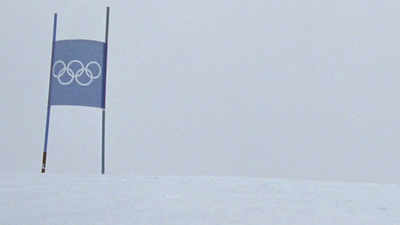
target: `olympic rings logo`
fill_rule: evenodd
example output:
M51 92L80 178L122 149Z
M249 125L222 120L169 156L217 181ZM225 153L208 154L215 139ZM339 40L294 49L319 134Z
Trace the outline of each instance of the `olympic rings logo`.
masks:
M71 60L67 65L61 60L59 60L54 63L52 70L52 75L59 80L60 85L68 85L75 80L79 85L83 86L87 86L91 84L93 80L99 78L101 74L101 68L100 64L94 61L89 62L86 66L79 60ZM84 73L87 78L83 78L83 82L81 77ZM70 78L61 79L65 75ZM93 74L99 71L96 75Z

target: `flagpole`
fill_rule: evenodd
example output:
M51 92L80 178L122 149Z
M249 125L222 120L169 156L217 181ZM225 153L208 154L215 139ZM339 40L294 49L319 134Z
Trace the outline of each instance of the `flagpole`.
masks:
M105 118L106 98L106 81L107 65L108 45L108 39L109 21L109 17L110 9L111 8L107 7L106 18L105 41L105 50L104 69L105 72L104 77L104 81L103 100L102 121L102 169L101 173L104 174L105 174Z
M53 35L52 45L52 49L50 71L49 87L48 98L47 111L46 124L45 135L44 148L42 162L42 166L41 173L45 173L46 165L47 148L48 140L49 127L50 117L50 103L51 83L51 78L53 67L52 62L53 64L54 50L54 45L56 38L57 19L57 15L55 12L54 16Z

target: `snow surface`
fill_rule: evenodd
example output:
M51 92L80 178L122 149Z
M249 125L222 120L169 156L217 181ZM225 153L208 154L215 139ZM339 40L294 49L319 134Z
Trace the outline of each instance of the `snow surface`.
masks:
M387 184L342 183L334 182L299 181L252 178L224 177L162 177L51 174L0 174L0 224L150 224L245 224L249 225L260 224L370 224L383 225L400 224L400 186Z

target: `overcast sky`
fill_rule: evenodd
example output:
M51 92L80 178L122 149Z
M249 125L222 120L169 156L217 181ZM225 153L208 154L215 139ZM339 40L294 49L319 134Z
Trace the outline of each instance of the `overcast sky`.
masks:
M87 1L80 3L69 1L27 1L2 1L0 19L0 82L0 172L40 172L44 140L54 13L58 13L57 40L70 39L87 39L104 41L106 7L110 6L110 22L106 111L106 174L127 175L174 175L243 176L274 178L400 183L400 1L274 1L199 1ZM47 173L101 174L101 109L69 106L52 106L51 112L47 167Z

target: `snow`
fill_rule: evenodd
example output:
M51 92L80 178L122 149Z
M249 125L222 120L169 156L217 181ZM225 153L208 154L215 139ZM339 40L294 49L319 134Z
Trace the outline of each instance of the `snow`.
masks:
M0 224L150 224L276 224L370 224L383 225L400 224L400 186L388 184L347 183L312 181L301 181L258 178L224 177L136 176L88 175L10 173L12 174L0 174Z

